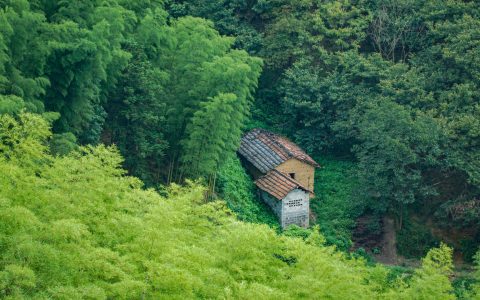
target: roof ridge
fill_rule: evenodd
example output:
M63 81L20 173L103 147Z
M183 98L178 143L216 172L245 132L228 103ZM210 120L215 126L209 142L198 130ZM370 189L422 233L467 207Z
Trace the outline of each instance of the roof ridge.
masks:
M273 143L274 143L283 150L287 154L288 158L296 158L306 163L311 164L315 166L319 166L317 162L312 159L306 152L295 143L293 142L288 138L284 136L262 129L260 130L264 132L268 135L269 135ZM301 154L306 156L312 160L311 162L307 159L306 158L302 158L301 155L296 154L281 142L278 140L281 139L285 140L285 142L289 143L293 146L298 148L298 150L302 152Z
M288 148L281 143L275 138L274 141L277 145L283 149L287 153L289 158L296 157ZM280 137L280 136L275 134L275 137Z
M254 128L243 135L238 152L264 174L265 174L287 160L292 159L296 159L302 162L310 165L314 167L319 167L319 164L300 147L288 138L281 135L262 128Z
M287 140L292 143L294 143L288 139L287 138L275 133L262 128L256 128L252 130L256 130L267 135L272 142L279 147L284 151L285 151L289 158L295 157L295 156L288 148L278 141L278 138L283 138Z

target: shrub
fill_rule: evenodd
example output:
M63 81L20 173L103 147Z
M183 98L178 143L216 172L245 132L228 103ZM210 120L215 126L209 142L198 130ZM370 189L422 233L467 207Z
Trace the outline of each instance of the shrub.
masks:
M439 245L439 241L432 235L428 228L411 220L406 220L403 227L397 234L397 248L400 254L408 258L419 258L427 254L428 250Z

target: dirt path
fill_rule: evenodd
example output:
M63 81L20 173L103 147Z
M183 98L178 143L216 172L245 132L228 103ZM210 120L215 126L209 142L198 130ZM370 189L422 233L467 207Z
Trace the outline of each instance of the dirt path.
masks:
M375 256L376 260L381 263L385 264L390 265L398 264L398 256L396 246L396 236L395 223L393 219L389 217L385 216L383 219L383 229L382 246L379 254Z

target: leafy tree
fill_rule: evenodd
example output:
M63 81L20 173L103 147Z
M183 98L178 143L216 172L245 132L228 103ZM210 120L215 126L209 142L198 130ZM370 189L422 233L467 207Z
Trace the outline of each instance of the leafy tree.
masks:
M214 21L215 27L221 34L235 37L235 47L247 50L251 54L258 54L262 44L262 38L256 27L255 23L258 19L255 10L257 1L228 0L212 1L199 0L187 1L179 0L181 1L173 1L168 6L168 11L175 17L190 15L205 18Z
M226 159L225 154L229 154L234 153L239 144L240 130L241 123L238 123L236 113L241 113L241 109L235 105L240 103L235 94L221 94L201 104L201 109L195 112L190 124L187 127L187 137L183 146L185 153L182 158L184 166L186 172L196 177L200 175L211 175L215 174L221 162Z
M122 152L126 154L126 165L134 174L138 174L149 184L182 180L182 174L180 170L192 176L206 176L215 174L219 158L234 153L238 144L242 127L249 113L253 94L261 68L261 60L248 56L245 51L231 50L233 39L222 36L214 29L212 23L198 18L189 17L181 18L168 25L166 15L163 10L158 9L147 13L140 21L128 49L134 56L119 88L111 94L111 98L119 98L108 109L111 115L107 132L111 131L111 142L119 143ZM195 170L187 168L192 159L198 159L199 133L198 128L204 128L199 124L205 121L205 103L222 94L231 94L229 99L224 105L216 104L215 112L225 109L230 112L221 125L228 126L229 135L222 134L215 136L205 134L202 140L207 144L216 145L210 154L213 160L204 161L199 160ZM219 132L224 130L215 122L208 127Z
M412 52L418 51L425 39L425 24L422 19L422 1L409 0L395 1L379 1L375 0L370 2L373 18L369 30L370 39L375 49L385 58L394 61L405 61Z
M18 113L23 109L25 108L25 103L23 99L17 96L11 95L0 95L0 114L13 114Z
M366 196L377 201L376 207L382 211L393 207L399 218L398 226L402 227L403 210L406 205L435 193L431 186L423 180L422 173L436 166L439 153L439 144L441 137L441 133L438 123L428 115L419 113L413 115L407 108L406 108L385 99L369 108L359 123L359 137L362 142L356 149L359 162L361 186L365 189Z
M78 136L81 143L94 143L98 142L106 114L103 107L106 102L106 93L115 86L118 77L127 64L130 55L121 49L121 44L125 37L126 28L134 16L120 7L109 7L103 6L83 8L84 13L93 11L89 14L84 16L76 15L74 19L79 23L69 22L69 17L78 7L74 6L76 2L67 1L59 10L55 17L63 22L54 28L55 38L55 48L50 58L48 75L51 79L52 89L48 91L46 98L47 109L60 112L62 117L55 123L55 131L60 132L71 132ZM80 0L79 5L84 5Z
M36 12L30 11L28 1L14 1L0 4L0 79L0 93L8 95L14 95L24 99L26 107L33 112L43 112L44 106L41 99L50 83L44 72L47 64L47 58L51 50L49 46L44 41L48 33L48 27L42 14Z
M474 299L479 299L480 297L480 253L479 255L480 252L477 252L477 253L474 258L475 258L476 267L475 274L476 283L473 286L471 293L471 298Z
M43 161L43 154L47 148L46 140L51 136L49 125L45 119L38 115L32 114L22 114L17 117L4 114L0 116L0 126L1 130L0 137L0 152L2 161L13 161L27 168L31 167L34 172L37 161Z
M361 104L366 102L373 98L377 97L380 90L379 82L386 76L380 71L390 66L376 55L366 58L353 51L349 51L341 54L331 55L325 62L325 66L321 68L313 67L310 59L296 63L293 67L287 70L282 81L282 95L281 102L285 116L284 120L285 124L284 131L293 136L310 152L318 152L326 150L334 150L342 153L349 152L352 145L357 143L357 130L356 121L363 111Z
M136 42L130 42L129 51L133 56L123 75L120 77L118 87L110 96L112 100L107 108L108 116L107 125L104 131L104 141L116 144L125 157L125 166L132 174L136 174L148 184L153 185L161 181L161 170L164 166L165 160L165 154L168 144L165 137L166 111L166 103L162 101L165 97L165 83L167 74L154 66L147 58L142 48Z
M439 248L431 249L422 262L422 267L416 270L414 275L409 284L408 288L399 294L397 299L455 299L453 293L453 289L449 280L449 276L451 276L453 267L452 258L452 249L443 244Z

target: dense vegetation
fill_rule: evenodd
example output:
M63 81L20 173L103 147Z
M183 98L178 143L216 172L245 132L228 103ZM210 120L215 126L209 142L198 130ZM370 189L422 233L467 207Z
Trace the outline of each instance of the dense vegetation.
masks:
M467 261L480 263L480 201L480 2L472 0L93 0L0 0L0 298L94 298L333 298L452 299L452 249L439 241L444 240L461 251ZM316 199L312 200L313 229L290 228L281 234L275 216L257 199L255 188L235 155L243 130L259 126L280 132L298 143L324 166L316 175ZM399 249L405 257L424 257L421 267L409 274L365 263L344 252L351 249L354 229L359 217L367 218L373 233L379 231L382 217L395 217ZM454 289L457 296L479 298L479 269L468 283Z
M76 140L81 144L98 142L115 143L126 157L125 167L152 185L173 181L180 181L185 177L212 176L223 159L234 153L238 145L242 127L249 113L254 89L261 71L262 60L249 56L245 51L232 49L233 38L219 35L212 23L203 19L188 17L172 20L162 8L162 1L16 1L0 1L0 111L13 113L25 109L30 112L41 113L51 111L59 113L54 123L54 144L61 153L71 149Z
M398 229L402 229L406 218L410 218L411 211L421 211L423 215L432 217L436 226L446 228L455 227L468 231L469 245L479 245L480 195L480 91L479 62L480 2L468 0L348 0L344 1L288 0L260 0L254 1L220 0L216 1L200 0L191 1L175 0L169 7L169 11L177 16L189 14L212 19L220 33L238 36L236 46L264 59L265 64L253 112L254 118L268 126L289 136L317 157L328 155L347 157L357 163L356 178L359 183L352 201L368 201L368 210L379 216L387 214L395 216Z
M396 299L453 299L449 277L452 272L451 249L444 245L429 252L420 268L409 278L396 277L383 267L368 268L361 260L348 259L331 248L323 246L324 239L317 230L305 239L278 236L269 226L239 222L221 201L205 203L204 190L200 185L191 184L183 188L173 185L166 192L165 198L150 189L144 190L140 180L126 176L121 168L122 158L115 148L102 146L80 148L63 157L49 155L47 144L50 133L47 121L38 115L22 114L16 118L6 115L0 116L0 174L10 174L0 178L0 297L8 299L34 298L39 299L152 299L190 298L291 299L300 298L371 299L376 297ZM465 293L474 293L475 287Z
M352 232L355 225L355 220L363 213L364 209L365 203L361 201L352 201L352 195L357 187L355 179L355 166L352 162L329 157L317 160L322 167L320 172L316 172L315 181L315 186L316 196L311 202L311 208L315 215L316 220L313 221L320 226L328 244L336 245L338 249L349 250L352 245Z

